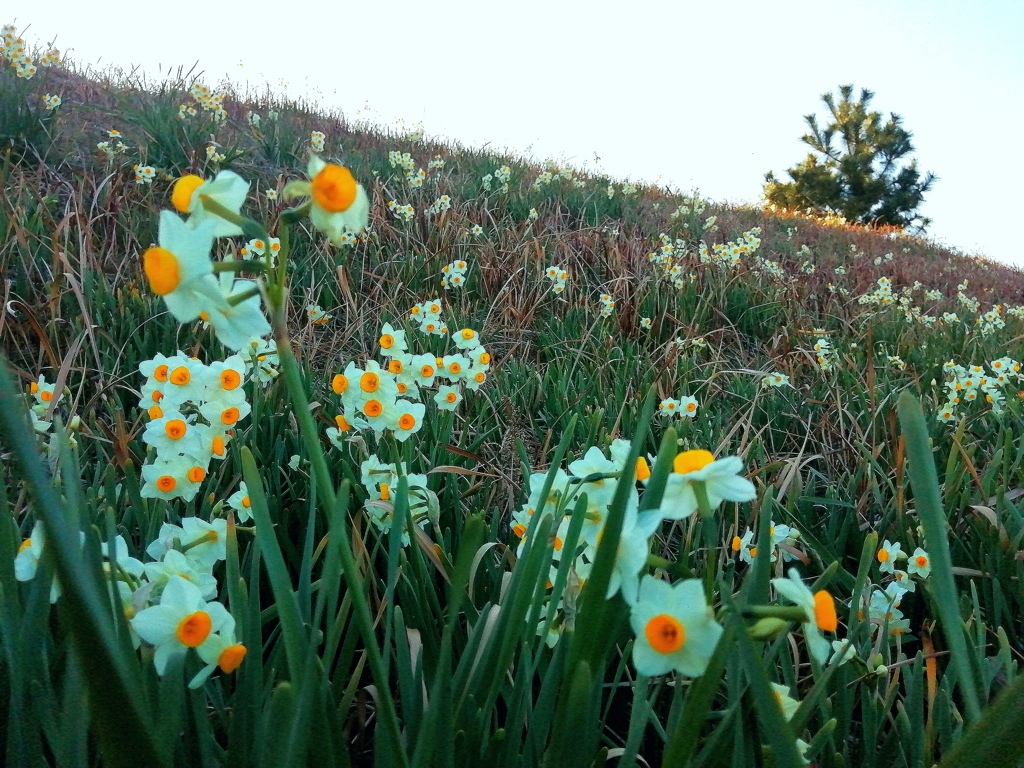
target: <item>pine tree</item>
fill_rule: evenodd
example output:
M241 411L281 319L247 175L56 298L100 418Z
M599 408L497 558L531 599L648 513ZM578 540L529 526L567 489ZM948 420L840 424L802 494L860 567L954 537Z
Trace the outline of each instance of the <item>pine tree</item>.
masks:
M844 85L839 87L840 101L829 92L821 96L830 113L830 122L823 129L814 114L804 116L810 131L801 138L814 151L802 162L787 171L792 181L780 183L771 171L766 174L764 194L767 201L786 208L812 211L819 214L834 212L851 221L878 226L923 229L930 221L916 213L925 195L937 179L930 171L921 177L916 160L903 161L913 150L910 132L902 127L902 118L893 112L884 124L881 113L867 109L875 93L862 88L859 99L853 100L853 85Z

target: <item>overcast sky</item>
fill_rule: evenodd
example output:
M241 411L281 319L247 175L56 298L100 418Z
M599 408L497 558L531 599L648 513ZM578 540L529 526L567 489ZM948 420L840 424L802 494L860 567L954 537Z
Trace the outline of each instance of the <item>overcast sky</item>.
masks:
M422 124L427 135L569 163L623 178L661 183L685 191L695 188L716 201L757 202L766 170L780 175L805 156L803 114L824 111L819 95L846 83L875 91L874 109L901 114L913 137L919 167L939 176L921 211L934 220L929 234L948 245L1024 267L1024 248L1012 222L1021 220L1024 157L1019 149L1024 110L1024 3L1013 0L843 0L718 0L612 3L570 0L407 2L237 3L212 0L107 7L66 0L50 0L34 8L21 4L16 22L30 44L55 39L80 64L139 66L152 72L197 62L210 86L226 77L239 85L286 87L291 95L309 95L351 117Z

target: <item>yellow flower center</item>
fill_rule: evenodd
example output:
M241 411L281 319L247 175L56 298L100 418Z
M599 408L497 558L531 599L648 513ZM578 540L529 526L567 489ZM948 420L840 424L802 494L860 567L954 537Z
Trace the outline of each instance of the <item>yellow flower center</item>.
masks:
M400 374L403 370L403 365L401 361L397 359L392 359L388 365L388 369L391 373L396 374Z
M486 380L486 376L483 372L479 372L474 375L475 382L483 384L482 383Z
M245 495L241 502L242 506L247 509L251 508L251 500L249 496Z
M645 636L654 651L664 654L669 654L679 651L686 642L686 634L683 625L673 616L666 614L659 614L648 621L645 627Z
M158 405L154 405L149 408L148 412L151 419L160 419L163 415L162 409Z
M733 552L737 552L741 549L742 545L742 539L738 536L734 536L731 543L731 548Z
M182 177L176 181L172 190L171 200L174 207L181 213L188 213L194 192L205 182L202 178L193 174L189 174Z
M337 374L332 381L332 388L335 393L340 395L347 389L348 385L347 377L341 374Z
M711 452L703 449L695 449L682 452L675 457L673 464L674 472L681 474L686 474L697 471L703 468L714 461L714 457Z
M525 535L526 531L526 527L521 524L515 524L512 529L513 533L519 538L521 538Z
M344 432L350 430L351 428L344 416L340 414L335 417L335 422L339 430Z
M31 537L24 540L19 547L18 553L30 547L32 543Z
M485 352L480 355L478 359L481 364L486 365L490 363L490 357L489 353Z
M347 168L333 164L327 164L312 180L312 196L317 205L326 211L332 213L344 212L353 204L357 195L357 184L352 174Z
M636 459L636 476L639 481L644 481L650 478L651 471L646 458L641 456Z
M170 373L169 378L172 384L182 386L186 385L190 382L191 376L189 370L183 366L179 366Z
M143 255L143 267L151 288L154 293L160 296L164 296L173 292L178 286L180 282L180 271L178 261L174 254L166 249L159 247L151 247Z
M825 590L820 590L814 596L814 600L815 606L814 610L816 623L819 629L830 632L835 632L837 627L837 615L834 600L830 593Z
M889 552L885 549L881 549L877 554L877 559L879 563L883 563L887 562L890 558Z
M474 338L475 334L473 330L467 328L462 330L461 335L464 340L468 340Z
M394 344L394 337L390 334L383 334L380 339L380 346L384 349L390 349Z
M218 659L218 665L225 674L230 674L238 668L245 656L247 650L245 646L241 644L235 644L223 650Z
M203 643L209 635L212 628L212 619L206 611L197 611L182 619L178 625L176 635L179 641L184 645L191 648L197 647Z

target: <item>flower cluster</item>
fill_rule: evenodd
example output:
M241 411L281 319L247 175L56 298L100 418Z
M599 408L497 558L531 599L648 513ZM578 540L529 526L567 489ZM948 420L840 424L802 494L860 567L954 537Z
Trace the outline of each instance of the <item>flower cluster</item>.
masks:
M196 103L204 110L211 113L213 119L217 122L227 121L228 115L223 106L225 94L214 92L207 86L197 82L191 88L189 92ZM190 116L195 114L195 109L186 107L185 113ZM179 107L179 117L184 117L181 107Z
M880 277L877 282L877 287L873 290L863 295L858 298L858 303L864 305L875 305L885 307L892 305L895 301L895 297L893 294L891 281L886 277Z
M679 416L686 417L691 419L695 418L699 404L695 397L683 395L679 399L669 398L664 399L658 404L658 409L661 414L671 417Z
M323 152L325 148L325 140L326 136L323 132L313 130L310 135L310 150L315 153Z
M387 430L399 441L404 441L421 429L426 407L423 402L414 402L414 398L422 398L427 390L437 387L433 400L440 410L454 410L462 399L461 385L474 391L485 382L490 365L490 355L479 343L478 333L466 327L453 337L455 353L442 356L410 352L405 331L384 323L379 342L384 365L371 360L361 368L352 362L332 379L332 390L342 398L343 411L336 420L337 428L327 434L336 445L340 442L341 434L352 429L371 430L379 437ZM420 304L418 314L425 314Z
M486 174L482 179L482 185L485 191L495 191L501 194L507 194L509 191L509 182L511 174L511 170L509 166L505 165L494 171L493 174ZM496 181L498 186L493 186Z
M601 307L600 314L602 318L610 317L614 312L615 302L609 294L602 294L600 298Z
M425 214L429 216L441 214L440 213L451 209L451 199L449 195L446 194L441 196L433 203L425 209Z
M468 269L468 263L463 260L457 260L447 265L442 268L441 286L446 290L453 288L462 288L465 284L465 276Z
M813 348L816 363L822 372L829 372L834 368L836 357L836 352L827 336L821 335L816 341ZM826 332L820 329L815 329L815 334L823 334Z
M399 204L394 200L388 201L388 208L394 213L396 217L406 222L411 221L415 214L415 208L410 204Z
M211 143L206 148L207 160L215 165L224 162L226 159L226 155L218 151L215 144Z
M146 165L147 166L134 165L134 175L136 184L151 184L157 173L154 167Z
M784 562L799 559L799 554L795 548L800 538L800 533L797 529L771 521L769 529L769 559L773 564L777 559L777 551L781 550ZM738 534L733 537L730 546L732 552L737 554L742 562L751 563L759 555L756 538L757 532L749 528L742 536Z
M552 282L552 291L558 295L564 292L568 274L564 269L556 265L549 265L545 270L545 278Z
M990 405L993 413L998 415L1004 410L1005 398L1004 389L1013 382L1023 378L1020 362L1008 356L988 362L988 370L983 366L974 364L965 367L952 360L947 361L943 367L945 381L943 386L947 393L947 401L939 410L937 417L939 422L950 422L958 419L958 410L961 404L981 400Z
M447 326L441 321L441 303L439 299L433 299L414 306L410 311L410 319L418 323L420 332L435 335L447 335Z
M30 79L36 74L37 68L32 59L26 52L23 39L18 37L16 27L12 24L7 24L2 27L3 44L0 54L0 59L5 59L15 70L18 77L25 79ZM59 60L59 52L54 51L46 54L46 66Z
M239 255L244 258L251 258L255 257L268 258L271 266L275 266L277 257L281 247L279 238L270 237L265 241L259 238L255 238L248 241L239 251Z
M57 95L47 94L42 98L47 111L52 111L57 109L62 103L61 97Z
M880 576L893 579L883 587L876 584L863 592L867 613L873 634L882 631L890 638L898 637L909 631L911 625L899 609L905 595L917 591L912 576L925 581L931 573L931 561L927 552L919 545L910 556L902 550L901 543L894 543L886 539L876 554ZM897 567L901 561L907 561L906 571ZM864 607L860 607L859 618L864 619Z
M38 434L45 434L52 424L46 418L48 413L52 413L52 409L64 398L63 392L55 397L56 385L47 382L45 376L41 374L37 380L29 385L29 394L33 401L29 408L29 412L34 432Z
M138 649L144 641L153 647L153 661L157 672L164 675L171 660L194 649L204 665L189 683L191 688L199 688L218 667L225 675L234 672L245 657L246 649L235 637L235 620L217 599L218 585L213 570L218 561L226 558L227 522L224 518L208 522L197 517L185 517L180 526L163 523L157 538L148 546L146 553L152 560L144 562L130 555L128 543L121 535L115 536L113 552L106 541L100 545L104 573L112 602L120 607L128 621L132 646ZM44 527L38 522L21 545L14 564L17 580L26 581L34 578L45 547ZM55 577L51 589L51 603L60 598L60 587ZM84 533L79 532L80 541L84 541Z
M360 464L362 484L368 495L368 499L364 506L371 524L384 534L389 532L394 521L394 506L391 495L398 489L399 471L394 463L384 463L375 455L371 455ZM408 486L408 500L410 513L415 524L423 528L432 520L437 519L439 512L439 501L437 495L427 487L427 476L423 474L409 474L405 465L399 464L400 472L406 479ZM410 535L408 529L403 528L401 545L406 546L410 543Z
M327 313L317 304L313 303L307 305L306 311L309 322L314 325L325 325L334 317Z
M651 537L664 521L688 518L706 502L708 515L724 501L751 501L756 495L753 483L739 475L743 462L736 456L718 460L707 450L690 450L677 455L659 507L639 513L639 494L634 486L626 496L623 522L606 598L621 594L630 611L630 622L636 637L632 656L638 672L647 675L664 674L672 670L695 678L703 673L722 632L712 613L699 580L691 579L672 584L647 573ZM570 575L560 595L554 592L557 566L552 567L546 598L557 606L555 622L543 621L537 632L547 631L548 645L556 643L562 630L571 625L572 613L564 607L573 602L591 572L630 449L628 441L613 440L608 454L593 446L579 459L553 472L548 493L543 495L548 476L539 472L530 476L528 501L512 515L512 532L520 541L520 555L537 527L532 523L537 511L554 514L553 534L548 542L556 565L571 558ZM574 512L582 495L586 497L578 541L568 542ZM646 482L650 475L648 460L640 457L635 468L638 481Z
M139 370L146 378L140 397L140 407L148 413L149 421L141 439L156 452L155 460L143 466L141 495L145 498L193 500L206 476L212 460L223 460L226 455L226 445L233 439L237 423L251 412L242 384L249 373L247 362L240 356L234 355L221 362L206 365L179 352L170 358L161 354L140 364Z
M722 244L713 244L712 249L714 262L721 266L737 267L743 257L752 255L760 248L761 241L758 236L761 231L758 226L743 233L735 240Z

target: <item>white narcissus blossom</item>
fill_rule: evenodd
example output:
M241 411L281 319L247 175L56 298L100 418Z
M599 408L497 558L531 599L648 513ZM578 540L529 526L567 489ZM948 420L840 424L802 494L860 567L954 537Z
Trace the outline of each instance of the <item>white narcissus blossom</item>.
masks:
M722 627L715 621L713 612L706 602L703 585L699 579L689 579L672 585L646 574L640 582L638 599L631 609L630 622L636 637L633 649L633 661L638 673L648 676L664 674L674 670L689 677L697 677L703 674L723 632Z
M151 247L143 254L143 268L153 292L162 297L172 315L181 323L192 321L211 308L226 310L230 307L219 291L210 256L214 238L215 225L211 220L191 228L169 211L161 211L157 246Z
M131 626L143 640L155 647L154 664L158 673L163 675L169 662L174 656L186 653L189 648L199 648L215 632L219 631L231 618L224 606L217 602L208 603L204 601L199 588L184 578L172 577L164 588L159 604L140 611L131 621Z
M828 591L822 590L814 593L802 582L796 569L791 569L788 573L788 578L775 578L771 582L777 593L803 609L805 613L805 619L802 623L806 642L810 655L819 664L823 664L829 655L830 643L822 636L822 631L835 632L838 624L834 600Z
M723 501L746 502L756 498L756 490L752 482L741 475L743 463L739 457L732 456L716 460L708 450L696 449L678 453L673 463L673 470L668 479L662 500L660 512L665 519L683 519L699 509L693 483L703 482L709 504L713 511Z
M172 203L179 212L190 214L188 225L194 229L207 221L213 222L213 234L215 238L235 236L243 234L241 228L236 224L206 210L202 202L201 197L208 197L235 214L239 214L242 206L248 194L250 184L234 172L225 170L218 173L213 179L208 181L196 175L189 174L177 179L172 191Z
M307 196L311 198L310 222L320 230L336 245L340 244L344 234L363 231L368 224L370 203L369 198L362 185L358 184L348 168L326 162L314 155L308 163L307 170L310 182L292 181L283 190L284 198Z

